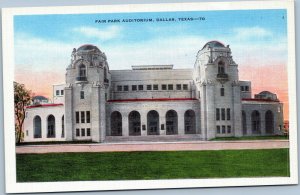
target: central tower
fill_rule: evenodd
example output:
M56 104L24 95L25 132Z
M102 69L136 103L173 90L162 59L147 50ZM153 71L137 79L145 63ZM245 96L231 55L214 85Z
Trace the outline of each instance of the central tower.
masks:
M200 100L201 104L201 129L204 134L204 139L208 140L217 137L236 136L238 137L242 135L241 128L241 102L239 82L238 71L238 65L233 60L231 54L231 50L229 47L218 41L212 41L205 44L203 48L198 52L194 68L194 79L196 84L197 96Z
M65 106L66 132L66 140L91 140L95 142L102 142L105 138L106 127L105 122L105 107L106 101L109 97L110 75L106 55L93 45L87 44L88 45L83 45L77 49L74 48L71 57L71 61L66 70Z

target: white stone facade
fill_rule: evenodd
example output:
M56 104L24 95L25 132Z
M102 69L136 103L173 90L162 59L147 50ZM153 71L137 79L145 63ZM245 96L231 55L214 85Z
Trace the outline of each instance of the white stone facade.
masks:
M25 135L24 142L43 141L64 141L87 140L95 142L102 142L113 139L128 140L142 140L148 136L153 140L159 140L164 137L181 138L189 138L203 140L209 140L216 137L221 137L281 134L281 130L283 126L283 118L282 105L275 94L265 91L252 98L250 81L239 81L238 66L233 60L230 48L217 41L210 41L198 52L193 69L173 69L173 65L144 65L132 66L132 70L109 70L106 55L95 46L91 45L85 45L73 50L70 64L66 70L66 84L53 85L53 104L33 105L28 107L24 127Z

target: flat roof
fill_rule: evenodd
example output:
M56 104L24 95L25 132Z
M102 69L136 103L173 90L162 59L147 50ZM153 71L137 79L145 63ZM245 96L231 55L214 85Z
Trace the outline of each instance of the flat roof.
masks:
M132 65L132 70L158 70L169 69L173 69L173 65Z

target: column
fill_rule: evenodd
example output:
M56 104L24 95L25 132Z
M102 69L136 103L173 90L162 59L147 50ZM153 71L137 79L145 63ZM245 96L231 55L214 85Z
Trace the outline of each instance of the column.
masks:
M128 117L128 113L121 113L122 115L122 136L129 136L129 128Z
M74 140L74 129L73 122L75 122L74 120L73 99L73 91L72 86L65 88L65 103L64 101L65 109L65 113L64 117L65 123L65 139L66 141L70 141ZM46 136L47 135L43 132L42 136Z

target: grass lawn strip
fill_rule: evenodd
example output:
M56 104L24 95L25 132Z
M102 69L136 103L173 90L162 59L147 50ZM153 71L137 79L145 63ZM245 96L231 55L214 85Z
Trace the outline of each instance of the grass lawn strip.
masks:
M17 154L17 182L35 182L58 181L77 181L100 180L126 180L149 179L170 179L193 178L221 178L246 177L289 176L289 149L269 149L267 150L231 150L209 151L184 151L158 152L120 152L98 153L60 153L38 154Z

